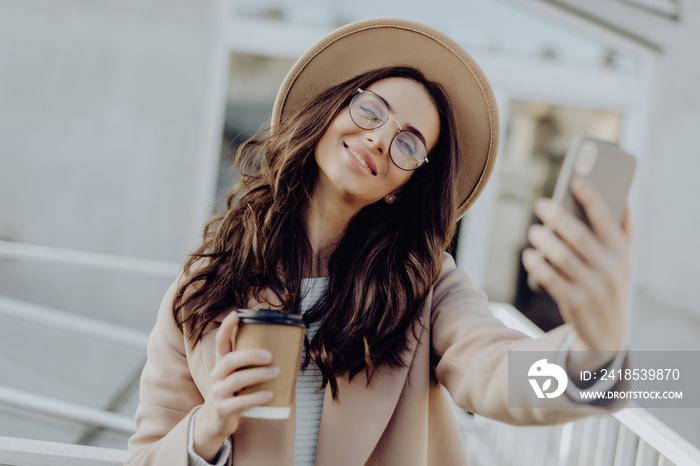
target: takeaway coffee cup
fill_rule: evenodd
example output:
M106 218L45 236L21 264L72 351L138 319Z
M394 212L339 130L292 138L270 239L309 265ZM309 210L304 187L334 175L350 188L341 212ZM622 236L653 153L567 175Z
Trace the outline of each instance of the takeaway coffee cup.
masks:
M253 310L240 310L239 314L239 322L234 345L235 350L266 349L272 353L271 365L280 367L279 376L274 380L248 387L239 393L244 394L263 390L270 390L274 393L272 400L266 405L252 408L242 412L241 416L256 418L275 419L284 419L289 417L294 397L297 377L306 328L301 316L281 313L277 311L265 309Z

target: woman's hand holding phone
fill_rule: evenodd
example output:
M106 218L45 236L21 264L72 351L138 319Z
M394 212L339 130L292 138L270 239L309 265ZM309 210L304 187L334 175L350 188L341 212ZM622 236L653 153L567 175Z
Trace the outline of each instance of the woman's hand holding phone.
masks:
M627 330L627 317L626 304L631 264L632 225L627 207L621 224L614 216L601 193L578 175L570 184L571 192L585 213L590 227L560 205L548 199L537 200L535 212L545 225L531 225L527 236L534 247L523 251L523 263L527 271L555 300L565 321L573 326L578 334L572 350L581 351L619 351L625 342Z
M201 457L210 462L215 457L224 441L237 430L240 420L240 413L252 407L264 405L272 400L272 391L266 390L244 395L236 395L243 388L274 379L279 375L279 368L271 366L272 354L266 350L233 350L232 345L238 325L238 312L231 312L223 321L215 336L216 362L209 376L210 394L196 415L194 429L194 449Z

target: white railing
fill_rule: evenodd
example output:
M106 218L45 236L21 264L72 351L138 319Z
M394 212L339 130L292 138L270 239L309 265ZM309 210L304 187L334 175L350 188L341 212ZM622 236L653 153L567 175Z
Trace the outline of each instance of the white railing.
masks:
M0 295L0 315L26 321L49 328L68 332L127 347L145 351L148 338L146 333L22 301ZM115 270L162 277L175 277L181 268L178 264L167 262L19 243L0 241L0 258L54 262L104 270ZM0 437L0 465L35 466L76 465L105 466L122 465L126 458L126 451L14 438ZM133 418L111 412L34 394L23 390L0 386L0 403L18 408L117 432L131 434L135 431Z
M130 272L175 277L181 268L178 264L162 261L115 255L91 252L5 241L0 241L0 257L24 259L30 259L104 269L122 270Z
M626 410L634 415L622 419L612 416L594 417L558 426L528 427L511 426L478 416L471 416L462 423L466 447L470 461L470 466L488 466L499 465L506 466L660 466L700 466L700 452L684 439L670 429L640 407Z
M132 417L119 414L57 399L34 394L29 392L8 387L0 386L0 403L11 406L67 420L74 421L87 425L105 428L130 435L135 432L135 425Z
M119 450L104 448L21 439L5 437L0 437L0 465L7 466L122 466L126 460L127 456L126 450Z
M700 450L667 426L643 408L626 408L609 416L595 417L557 426L527 427L511 426L479 416L462 416L461 423L464 430L465 444L473 466L507 465L512 466L586 466L590 465L637 466L700 466ZM532 336L540 335L542 331L509 304L492 303L491 308L495 316L508 325Z
M0 314L9 317L56 330L68 332L81 335L127 347L145 351L148 340L148 333L124 327L116 324L106 323L54 309L11 298L0 296Z

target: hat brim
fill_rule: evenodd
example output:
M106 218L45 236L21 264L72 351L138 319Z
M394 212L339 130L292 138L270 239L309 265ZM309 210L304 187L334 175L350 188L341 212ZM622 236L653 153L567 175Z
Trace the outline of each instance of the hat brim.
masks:
M441 84L447 93L456 120L459 155L457 186L460 203L457 214L459 219L471 207L483 190L493 170L498 149L499 125L497 106L491 87L482 71L470 55L458 44L443 34L422 24L401 19L370 19L349 24L332 32L309 49L294 65L283 82L275 101L272 117L272 124L280 122L284 115L293 113L311 97L350 78L374 69L391 66L410 66L419 70L430 80Z

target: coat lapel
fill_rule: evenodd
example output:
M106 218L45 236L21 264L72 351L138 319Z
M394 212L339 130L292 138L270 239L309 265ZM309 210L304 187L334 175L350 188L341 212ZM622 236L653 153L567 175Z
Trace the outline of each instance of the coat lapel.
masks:
M418 340L414 337L412 329L408 331L408 346L405 352L405 365L400 368L383 368L375 372L368 387L366 373L357 374L350 382L346 376L338 378L339 400L333 400L330 388L326 387L316 455L316 465L353 466L365 464L370 456L390 420L404 387L417 345L425 329L422 325L417 332Z

